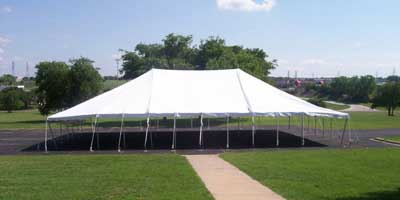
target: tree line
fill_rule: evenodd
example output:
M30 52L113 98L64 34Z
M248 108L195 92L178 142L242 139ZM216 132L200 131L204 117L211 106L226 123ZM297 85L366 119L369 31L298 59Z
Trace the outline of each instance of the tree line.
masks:
M219 37L210 37L201 41L198 46L192 44L193 40L191 35L184 35L168 34L161 43L149 44L140 43L136 45L133 51L121 50L122 68L120 72L123 79L134 79L152 68L167 69L195 70L240 68L245 71L263 80L267 80L270 71L276 67L276 60L269 60L269 56L261 49L255 48L245 48L237 45L231 46L226 45L225 40ZM30 93L29 98L26 97L26 91L13 87L0 92L0 108L9 111L25 108L22 105L29 101L35 102L37 107L41 114L46 115L50 113L63 110L78 104L99 94L103 88L103 79L89 58L82 57L77 59L71 59L68 63L60 61L44 61L39 63L35 66L36 70L36 75L34 78L36 89ZM4 75L0 80L3 81L3 85L13 85L16 81L15 77L8 75Z
M121 73L125 79L131 79L139 76L152 68L165 69L196 70L225 69L239 68L265 81L270 73L277 65L277 61L269 58L264 50L257 48L246 48L236 45L230 46L226 44L225 40L219 37L210 37L201 41L198 46L192 44L193 40L192 35L182 35L168 34L161 43L149 44L140 43L136 45L133 51L121 50L123 54L121 58L123 62L122 65Z

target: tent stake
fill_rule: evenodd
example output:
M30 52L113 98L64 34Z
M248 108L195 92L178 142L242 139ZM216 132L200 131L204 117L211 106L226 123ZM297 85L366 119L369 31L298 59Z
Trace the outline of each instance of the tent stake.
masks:
M202 146L202 136L203 122L203 114L201 114L200 117L200 128L199 141L199 145L201 149Z
M118 143L118 152L121 152L121 138L123 130L124 118L124 114L122 114L121 122L120 131Z
M277 122L276 127L276 146L279 146L279 117L276 117L277 121L275 122Z
M227 128L226 126L227 134L227 144L226 148L229 149L229 115L227 115Z
M93 121L92 124L92 136L90 148L90 152L93 152L93 146L94 138L96 130L97 118L99 116L96 116L93 124Z
M254 114L253 112L252 121L252 146L254 149L255 145L255 123Z
M150 118L149 120L149 116L148 114L147 121L147 125L145 135L144 149L146 150L147 148L147 140L148 136L149 124Z
M305 144L304 135L304 114L302 114L302 124L301 128L302 142L302 146L306 145Z

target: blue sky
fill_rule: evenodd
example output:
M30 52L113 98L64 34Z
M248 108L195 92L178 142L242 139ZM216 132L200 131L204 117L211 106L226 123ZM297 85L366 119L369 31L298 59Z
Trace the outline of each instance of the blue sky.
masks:
M35 63L45 60L57 60L66 61L70 58L85 56L95 60L95 65L100 68L103 75L114 75L116 70L114 58L118 53L118 49L132 50L138 42L152 43L160 42L166 34L172 33L193 35L195 44L209 36L221 36L230 45L237 44L252 48L256 47L264 49L272 58L279 60L279 65L272 75L285 77L289 69L292 75L298 70L298 76L309 77L313 76L362 75L367 74L385 76L392 74L394 68L400 75L400 1L396 0L379 1L375 0L276 0L272 1L232 0L148 0L144 1L126 0L103 1L97 0L69 0L62 1L28 0L18 1L0 0L0 74L11 72L11 61L15 60L17 74L21 76L25 75L25 64L29 62L32 74Z

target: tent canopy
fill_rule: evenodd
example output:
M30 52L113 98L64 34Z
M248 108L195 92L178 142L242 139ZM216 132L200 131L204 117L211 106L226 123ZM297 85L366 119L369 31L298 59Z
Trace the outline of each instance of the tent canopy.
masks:
M95 117L99 118L126 117L136 118L169 116L184 117L189 117L202 115L219 117L232 116L283 116L300 115L319 116L341 118L349 118L348 114L316 106L301 99L280 90L258 79L239 69L217 70L206 70L202 71L192 70L172 70L152 69L139 77L124 84L114 89L97 96L71 108L48 117L49 121L75 120Z

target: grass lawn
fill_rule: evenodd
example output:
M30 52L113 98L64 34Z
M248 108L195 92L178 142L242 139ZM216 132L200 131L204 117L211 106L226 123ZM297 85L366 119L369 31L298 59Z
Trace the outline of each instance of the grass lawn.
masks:
M18 199L36 199L41 200L52 199L94 199L98 200L105 199L183 199L213 199L199 178L186 160L181 156L169 154L159 155L59 155L37 156L0 156L0 199L5 199L9 200Z
M395 148L391 149L368 149L346 150L311 150L289 151L252 152L240 153L223 153L221 157L238 167L243 171L260 182L266 185L289 200L318 200L322 199L349 200L371 200L375 199L386 200L392 200L399 199L400 195L400 149Z
M384 137L384 139L391 140L391 141L400 142L400 136L386 136L388 137Z
M342 105L334 104L326 102L325 101L326 107L326 108L334 110L343 110L348 108L351 106L346 105Z

